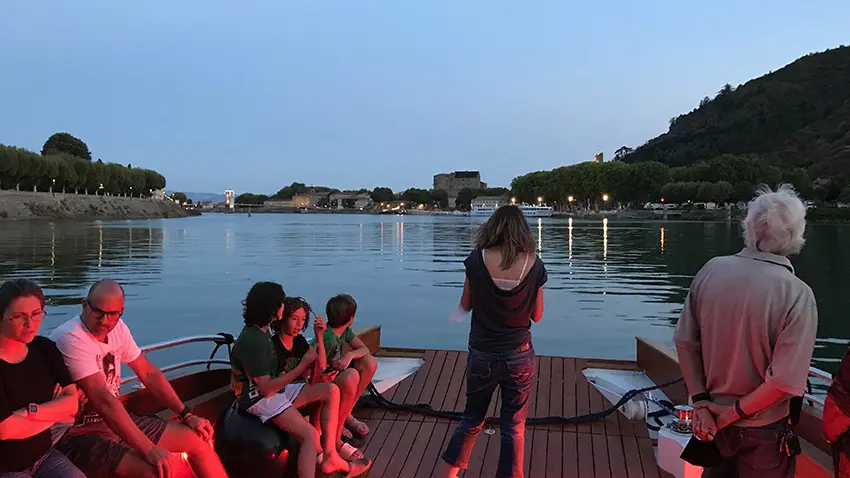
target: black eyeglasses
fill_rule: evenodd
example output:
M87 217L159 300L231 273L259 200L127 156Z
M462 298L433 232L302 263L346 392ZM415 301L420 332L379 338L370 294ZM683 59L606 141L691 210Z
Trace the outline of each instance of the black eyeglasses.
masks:
M101 320L105 318L111 321L116 321L121 318L124 312L123 309L119 311L107 311L99 308L93 305L86 300L83 304L90 309L93 315L96 319Z
M11 323L17 325L21 325L27 320L32 323L36 324L40 324L44 318L47 314L47 310L42 309L41 310L35 311L30 314L22 313L18 313L11 315L7 317Z

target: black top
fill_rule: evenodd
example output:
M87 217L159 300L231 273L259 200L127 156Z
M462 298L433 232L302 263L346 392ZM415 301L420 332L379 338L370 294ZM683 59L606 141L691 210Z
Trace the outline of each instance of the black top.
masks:
M0 422L6 420L16 410L27 407L30 403L41 404L52 400L56 383L64 387L70 385L72 381L61 354L54 342L45 337L36 336L28 346L28 354L21 363L11 364L0 359ZM49 451L52 445L50 429L48 429L32 437L20 440L0 440L0 472L22 471L28 468Z
M297 367L305 354L306 354L310 347L309 343L303 335L300 334L294 338L292 349L286 349L281 342L277 334L271 338L274 344L278 362L278 374L281 375L288 373Z
M548 276L543 262L536 256L527 274L513 290L502 290L494 282L484 263L481 249L476 249L467 258L464 263L472 297L472 322L469 341L470 348L485 352L510 352L531 340L530 328L532 311L536 303L539 288L547 282Z

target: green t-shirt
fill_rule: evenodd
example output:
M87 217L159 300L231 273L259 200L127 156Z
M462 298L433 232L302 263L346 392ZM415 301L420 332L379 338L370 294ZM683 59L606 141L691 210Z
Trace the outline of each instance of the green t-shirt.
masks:
M356 337L351 327L347 327L340 337L330 328L326 329L323 335L323 340L328 361L330 361L339 358L343 355L344 345L347 343L351 343Z
M267 376L276 377L277 359L273 343L269 334L254 326L245 326L239 335L233 346L231 355L232 371L232 384L241 409L247 409L262 398L258 387L252 378Z

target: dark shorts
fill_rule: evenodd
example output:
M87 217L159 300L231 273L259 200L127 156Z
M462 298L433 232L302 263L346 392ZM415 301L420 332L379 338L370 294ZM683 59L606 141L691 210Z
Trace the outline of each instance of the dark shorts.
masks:
M108 478L114 476L119 464L123 458L132 448L114 433L104 421L92 424L80 425L71 427L57 445L57 449L71 460L89 478ZM155 416L142 416L129 414L136 425L154 444L158 444L165 430L167 421Z

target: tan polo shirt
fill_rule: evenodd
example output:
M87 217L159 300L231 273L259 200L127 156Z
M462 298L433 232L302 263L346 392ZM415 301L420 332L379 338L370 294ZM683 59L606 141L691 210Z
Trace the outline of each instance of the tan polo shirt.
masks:
M817 307L812 289L795 275L793 267L787 258L746 248L736 255L712 258L695 276L675 331L674 340L680 355L688 352L694 362L703 364L706 389L717 403L730 404L767 382L792 396L804 394L817 328ZM766 425L784 418L788 413L788 400L784 400L747 420L739 421L734 425L752 427ZM697 377L685 377L687 383L696 383Z

